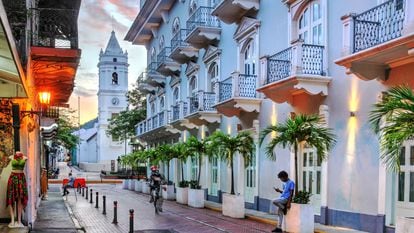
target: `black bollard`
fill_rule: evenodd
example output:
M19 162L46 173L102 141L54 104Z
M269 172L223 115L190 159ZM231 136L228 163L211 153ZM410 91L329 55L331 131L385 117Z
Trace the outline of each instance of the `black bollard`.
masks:
M117 201L114 201L114 217L112 222L113 224L117 224L118 223L117 220Z
M90 189L90 201L89 199L90 203L93 203L93 189Z
M134 231L134 210L132 209L129 210L130 216L130 222L129 233L133 233Z
M86 197L85 195L86 199L87 201L88 199L88 195L89 197L88 192L89 188L87 186L86 189Z
M105 215L106 215L106 197L104 194L102 198L103 198L103 210L102 214Z
M95 208L99 208L99 203L98 205L99 201L97 200L99 200L98 196L99 196L98 192L96 192L96 201L95 205L96 203Z
M85 195L84 190L86 188L82 187L82 197L84 197L84 193Z

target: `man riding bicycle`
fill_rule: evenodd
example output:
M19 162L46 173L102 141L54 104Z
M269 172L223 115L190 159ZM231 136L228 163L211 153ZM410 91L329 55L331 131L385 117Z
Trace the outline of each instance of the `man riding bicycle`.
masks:
M165 183L164 177L159 173L159 170L157 166L151 166L150 186L150 190L151 196L150 203L155 202L154 197L152 194L155 189L156 191L157 197L160 193L160 189L161 185ZM162 212L162 203L161 201L159 208L160 212Z

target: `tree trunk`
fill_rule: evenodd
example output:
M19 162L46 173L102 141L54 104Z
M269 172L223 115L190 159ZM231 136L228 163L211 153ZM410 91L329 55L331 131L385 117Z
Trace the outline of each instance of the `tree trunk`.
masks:
M170 166L170 161L168 161L167 164L167 186L170 181L170 176L169 178L170 174L169 172Z
M294 147L295 164L295 187L294 191L295 195L296 196L298 192L298 163L297 159L298 160L297 156L298 150L298 146L297 142L295 142Z
M202 160L203 156L201 155L199 156L198 165L198 176L197 183L199 187L200 185L201 170Z
M234 173L233 158L233 154L232 154L228 157L230 157L230 161L231 173L231 193L229 194L234 195L235 195L234 186Z
M184 181L184 163L185 162L181 161L181 181Z

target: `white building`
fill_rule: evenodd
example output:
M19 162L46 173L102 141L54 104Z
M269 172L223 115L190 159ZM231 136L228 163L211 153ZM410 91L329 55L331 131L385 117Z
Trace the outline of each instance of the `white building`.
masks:
M256 141L261 130L269 125L285 121L292 113L321 114L338 137L338 142L326 161L318 162L315 149L300 146L298 188L313 193L311 202L315 210L315 221L324 224L349 227L370 232L393 232L397 216L414 216L414 165L409 158L414 158L414 141L408 141L405 150L405 163L400 176L386 171L380 162L378 138L368 126L368 115L381 92L392 86L407 83L414 88L411 76L414 71L412 52L414 40L414 0L351 0L345 1L323 0L197 0L180 1L170 0L141 1L141 9L125 39L135 44L144 45L148 52L148 67L141 77L145 82L140 85L140 89L147 93L147 119L137 125L137 137L152 146L186 140L191 134L201 139L218 130L234 135L241 130L249 130L254 134ZM272 187L281 186L276 177L278 171L287 170L293 179L294 157L289 149L276 148L277 162L267 160L263 148L258 145L253 164L245 169L240 158L236 158L236 192L245 196L245 207L268 212L271 200L277 196ZM186 180L191 180L198 169L202 170L201 183L207 194L207 200L221 202L222 192L229 192L229 170L226 164L216 161L204 161L202 167L189 160L184 171ZM180 173L179 163L171 163L170 175L177 184Z

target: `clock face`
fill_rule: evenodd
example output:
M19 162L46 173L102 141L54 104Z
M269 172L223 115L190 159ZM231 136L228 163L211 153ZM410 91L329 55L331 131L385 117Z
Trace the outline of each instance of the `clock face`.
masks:
M119 104L119 99L115 97L113 98L112 99L112 104L115 105Z

